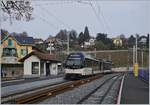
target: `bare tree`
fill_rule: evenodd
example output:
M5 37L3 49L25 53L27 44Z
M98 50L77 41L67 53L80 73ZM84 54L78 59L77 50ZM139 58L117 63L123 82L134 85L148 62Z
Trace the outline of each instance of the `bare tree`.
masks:
M28 0L2 0L0 3L2 11L2 12L6 13L4 14L8 16L4 16L6 21L8 18L6 17L9 17L11 21L12 18L18 20L24 20L29 21L34 18L32 17L33 7L31 6L31 2Z

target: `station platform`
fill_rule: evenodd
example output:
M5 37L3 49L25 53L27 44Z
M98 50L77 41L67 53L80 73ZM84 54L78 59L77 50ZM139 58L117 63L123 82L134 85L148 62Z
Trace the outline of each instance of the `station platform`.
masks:
M149 84L148 84L144 82L139 78L135 78L133 74L129 73L127 73L126 77L125 75L122 91L120 104L149 104Z
M14 84L9 86L1 87L1 97L3 97L9 95L16 94L20 92L23 92L31 90L42 87L50 85L52 85L64 82L65 80L64 81L63 77L59 77L59 78L48 79L44 80L46 79L38 81L28 82L20 84Z

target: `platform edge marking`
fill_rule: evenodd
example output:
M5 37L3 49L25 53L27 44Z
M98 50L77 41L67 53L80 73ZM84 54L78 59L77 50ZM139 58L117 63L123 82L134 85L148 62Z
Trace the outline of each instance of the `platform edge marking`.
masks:
M120 104L121 100L122 90L124 81L125 75L124 75L122 79L120 88L118 98L117 100L117 104Z

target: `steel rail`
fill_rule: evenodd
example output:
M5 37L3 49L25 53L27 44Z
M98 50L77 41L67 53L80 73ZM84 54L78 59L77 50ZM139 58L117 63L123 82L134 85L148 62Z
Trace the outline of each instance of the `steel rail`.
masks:
M103 97L101 98L100 103L101 105L102 103L107 95L108 95L109 92L113 86L113 84L123 75L118 75L116 79L112 81L111 85L110 86L107 90Z
M90 82L103 76L101 75L95 75L97 76L93 76L85 79L75 81L71 81L68 83L61 84L57 86L51 87L47 89L38 91L34 93L19 97L15 99L15 103L17 104L21 104L34 103L47 98L53 96L55 96L56 95L72 89L74 89L74 88L79 86Z
M51 87L57 85L62 84L66 82L67 82L69 81L64 81L62 82L57 82L52 84L46 85L39 87L34 88L27 90L22 91L20 92L14 93L7 95L1 96L1 103L13 102L14 104L15 97L17 97L21 95L30 93L31 92L43 89Z
M77 104L82 104L82 102L83 102L87 99L99 89L106 84L106 83L112 79L112 78L117 77L117 79L122 75L116 75L114 76L113 76L104 81L103 83L94 90L87 95L83 98L80 100L79 100ZM109 88L108 88L106 92L100 101L101 104L102 102L108 93L112 86L115 81L115 79L111 84Z

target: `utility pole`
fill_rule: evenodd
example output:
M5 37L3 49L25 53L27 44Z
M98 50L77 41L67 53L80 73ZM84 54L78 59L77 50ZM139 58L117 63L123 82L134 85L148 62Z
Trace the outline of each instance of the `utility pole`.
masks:
M67 32L67 54L69 54L69 32Z
M50 41L50 56L51 54L52 46L51 43L51 39Z
M2 29L2 5L0 5L0 29ZM2 71L1 72L2 68L1 69L2 65L1 67L2 63L1 65L2 61L2 60L0 60L0 75ZM0 57L2 54L2 48L0 48ZM0 39L0 43L1 45L1 40L2 36ZM0 0L1 3L3 1L1 0ZM0 30L0 34L1 36L1 32ZM0 80L1 80L1 79L0 78Z
M2 5L0 5L0 29L2 29ZM0 1L1 2L3 1L0 0ZM1 35L1 31L0 33Z
M138 61L137 56L138 56L137 53L138 52L137 45L137 34L136 36L136 53L135 57L136 55L136 59L135 63L138 63L137 59Z
M141 60L142 64L142 68L143 66L143 50L142 48L141 56L142 62Z
M96 57L96 48L94 49L95 51L95 59Z
M135 63L135 44L133 47L133 66Z

